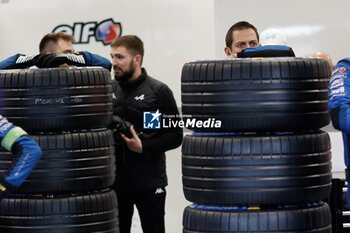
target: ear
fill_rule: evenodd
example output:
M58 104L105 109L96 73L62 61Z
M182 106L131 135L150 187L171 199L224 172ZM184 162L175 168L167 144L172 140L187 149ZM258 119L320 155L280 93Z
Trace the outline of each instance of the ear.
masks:
M228 57L231 55L231 49L229 47L225 47L224 49L225 53Z
M135 64L140 65L141 67L142 60L141 55L136 55L134 58Z

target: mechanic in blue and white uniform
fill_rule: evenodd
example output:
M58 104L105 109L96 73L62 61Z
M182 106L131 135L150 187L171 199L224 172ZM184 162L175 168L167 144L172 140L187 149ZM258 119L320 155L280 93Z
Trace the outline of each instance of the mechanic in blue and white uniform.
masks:
M37 163L41 156L42 152L40 148L36 142L31 138L27 134L23 129L10 123L6 118L0 115L0 136L1 146L7 150L12 152L12 161L11 166L0 178L0 199L5 197L19 188L24 181L28 176Z
M21 54L16 54L0 62L0 69L21 69L28 68L34 66L41 68L61 67L82 66L100 66L107 69L111 70L111 65L110 60L99 55L91 53L87 51L79 52L75 52L73 45L74 37L70 35L60 32L56 33L50 33L44 36L41 41L39 45L39 50L40 54L35 56L28 56Z
M346 167L346 179L348 183L348 200L350 200L350 194L349 190L350 186L350 165L349 161L350 143L350 58L346 58L339 61L335 67L333 71L330 83L328 88L329 90L328 95L329 99L328 106L328 111L331 117L334 128L342 131L343 140L344 146L344 159Z

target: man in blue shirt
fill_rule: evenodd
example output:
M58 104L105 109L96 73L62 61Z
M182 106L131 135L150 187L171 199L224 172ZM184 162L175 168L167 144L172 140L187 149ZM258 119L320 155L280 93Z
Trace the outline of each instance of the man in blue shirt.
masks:
M348 182L348 189L349 191L350 171L349 157L350 147L350 108L350 58L346 58L339 61L335 67L333 71L330 83L328 89L329 89L328 96L329 100L328 105L328 110L331 117L334 128L342 131L343 140L344 146L344 159L346 167L346 179ZM348 200L350 200L350 192L348 192Z
M19 53L12 56L0 62L0 69L21 69L28 68L34 66L41 68L59 67L80 66L101 66L107 69L111 70L111 64L109 59L103 57L96 54L91 53L87 51L75 52L73 47L74 37L64 33L60 32L58 33L50 33L44 36L39 44L39 48L40 54L36 56L27 56Z

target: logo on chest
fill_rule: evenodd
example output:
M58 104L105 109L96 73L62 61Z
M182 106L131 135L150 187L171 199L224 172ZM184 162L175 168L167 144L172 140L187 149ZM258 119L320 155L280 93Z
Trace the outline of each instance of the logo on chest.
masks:
M144 94L143 94L139 96L135 96L134 98L137 102L139 99L140 101L144 100Z

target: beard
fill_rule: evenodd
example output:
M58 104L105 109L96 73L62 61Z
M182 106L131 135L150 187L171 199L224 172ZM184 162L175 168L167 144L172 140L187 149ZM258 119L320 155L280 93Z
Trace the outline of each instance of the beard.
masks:
M133 60L130 64L128 69L127 70L123 70L119 69L120 71L120 73L118 74L115 72L114 71L115 79L118 81L123 82L127 82L133 75L135 71L135 66ZM115 68L114 69L115 71Z

